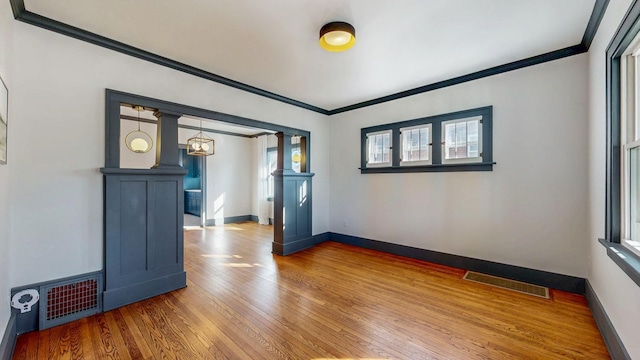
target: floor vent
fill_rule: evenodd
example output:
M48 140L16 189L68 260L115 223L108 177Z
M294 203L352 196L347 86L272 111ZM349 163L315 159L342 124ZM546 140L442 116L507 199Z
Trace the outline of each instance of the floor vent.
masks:
M42 330L92 315L102 311L102 274L87 276L70 279L61 282L44 285L40 288L41 301L39 311L39 329Z
M549 288L512 280L498 277L475 272L467 271L463 278L467 280L490 285L523 293L547 299L549 299Z

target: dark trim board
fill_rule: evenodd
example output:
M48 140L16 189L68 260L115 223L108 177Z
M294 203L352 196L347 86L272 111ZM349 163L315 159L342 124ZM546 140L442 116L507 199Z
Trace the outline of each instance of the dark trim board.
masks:
M509 63L461 76L437 82L370 100L339 108L335 109L329 111L328 115L333 115L379 104L447 87L456 85L475 80L539 64L583 53L589 50L581 44L573 46L539 55Z
M182 288L187 287L186 276L186 272L182 272L155 279L134 284L130 286L103 292L103 310L104 312L126 305Z
M241 90L278 101L326 115L328 111L318 107L259 88L212 73L159 55L76 27L54 20L26 10L24 4L24 0L12 0L12 5L15 18L20 21L105 48L111 50L156 64Z
M284 256L293 254L297 252L305 250L323 242L330 240L330 233L321 233L307 238L281 244L274 242L272 243L273 249L272 253Z
M12 312L8 321L4 334L0 343L0 360L11 360L17 339L17 330L16 325L17 321L16 318L16 314Z
M225 217L223 220L223 224L236 223L247 222L252 221L252 216L250 215L243 215L239 216ZM205 222L205 226L215 226L216 224L216 219L207 219Z
M380 241L335 233L329 233L329 240L360 247L406 257L473 271L533 284L578 294L585 294L585 279L576 277L499 263L456 255L449 254Z
M251 217L250 221L258 223L259 221L259 217L256 215L252 215L249 217ZM269 225L273 225L273 218L270 217L269 220Z
M605 310L588 280L586 282L585 295L588 305L591 310L594 319L598 327L609 352L613 360L624 359L632 360L631 358L622 342Z
M201 127L188 125L178 124L178 128L200 131L219 134L223 135L227 135L240 137L247 138L254 138L263 135L275 135L272 133L266 132L262 132L254 134L243 134L234 132L218 130L205 127ZM120 117L122 120L135 121L146 123L157 124L157 120L153 120L144 118L138 118L134 116L124 115L121 114Z
M126 44L40 15L29 11L25 7L24 0L10 0L12 9L15 19L32 25L131 56L179 71L277 101L326 115L333 115L390 101L486 77L583 53L588 51L606 10L609 0L596 0L582 39L580 43L572 46L472 73L381 97L331 110L328 110L268 91L215 74Z
M599 239L599 241L607 250L607 254L621 269L624 272L640 287L640 258L632 252L619 243L611 242L604 239Z

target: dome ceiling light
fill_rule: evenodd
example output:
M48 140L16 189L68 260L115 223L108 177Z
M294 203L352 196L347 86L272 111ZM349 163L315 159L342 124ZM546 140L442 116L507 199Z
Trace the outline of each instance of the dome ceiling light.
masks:
M331 22L326 24L320 29L319 38L320 46L324 49L331 52L340 52L348 50L354 45L356 40L355 35L355 28L351 25L345 22Z

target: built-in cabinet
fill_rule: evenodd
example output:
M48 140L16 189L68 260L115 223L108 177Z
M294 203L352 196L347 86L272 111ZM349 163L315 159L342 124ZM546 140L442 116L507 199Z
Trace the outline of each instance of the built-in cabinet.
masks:
M201 198L202 200L201 194L202 194L201 190L185 190L184 198L185 204L185 213L191 214L197 216L201 216Z

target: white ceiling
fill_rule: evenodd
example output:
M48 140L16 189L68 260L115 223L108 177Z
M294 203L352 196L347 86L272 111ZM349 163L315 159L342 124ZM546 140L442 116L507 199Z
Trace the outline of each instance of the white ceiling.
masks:
M329 110L410 89L567 47L580 43L596 0L349 0L108 0L25 0L27 10L246 84ZM357 44L345 53L328 53L318 46L318 32L321 26L329 21L347 21L356 27Z

